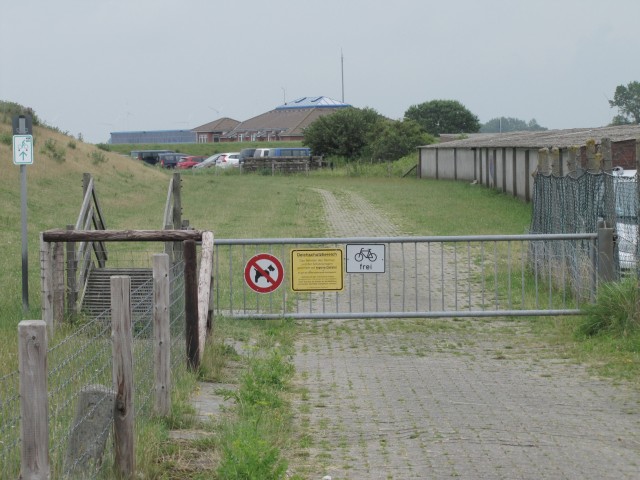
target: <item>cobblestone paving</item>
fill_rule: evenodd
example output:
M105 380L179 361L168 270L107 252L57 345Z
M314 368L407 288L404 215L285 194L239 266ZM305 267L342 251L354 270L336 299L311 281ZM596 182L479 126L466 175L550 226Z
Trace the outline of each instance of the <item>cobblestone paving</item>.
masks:
M300 393L293 399L298 423L310 431L311 445L290 458L290 474L299 473L305 478L360 479L460 478L475 479L640 479L640 404L637 390L589 376L585 368L566 360L534 335L527 320L383 320L300 321L302 331L296 347L295 362ZM356 194L346 192L336 196L321 190L332 236L373 236L397 234L397 227Z

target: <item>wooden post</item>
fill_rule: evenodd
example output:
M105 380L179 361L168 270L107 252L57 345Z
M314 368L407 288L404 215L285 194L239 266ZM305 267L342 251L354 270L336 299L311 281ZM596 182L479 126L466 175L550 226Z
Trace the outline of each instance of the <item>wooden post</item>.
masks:
M133 365L130 290L131 286L131 279L127 276L111 276L112 337L113 367L113 387L115 392L114 429L115 468L118 475L124 478L133 478L135 467L134 413L133 392Z
M198 285L198 315L199 353L199 361L202 361L207 334L210 330L211 316L210 302L213 259L213 241L214 237L212 232L203 232L202 239L200 270Z
M53 250L53 317L54 327L63 324L65 303L64 288L64 244L61 242L55 242L52 244Z
M165 254L155 254L153 258L154 303L153 308L154 353L155 387L155 412L162 416L168 416L171 409L171 366L170 311L169 256Z
M165 242L164 245L164 252L169 255L169 259L171 264L175 261L174 254L174 249L173 242ZM172 224L168 224L164 226L165 231L166 230L170 230L174 229Z
M41 273L41 291L42 317L46 324L50 334L53 334L54 315L53 312L53 273L52 244L44 241L42 233L40 235L40 251Z
M174 173L173 176L172 188L173 188L172 194L173 196L173 216L172 214L173 225L177 228L182 222L182 213L181 190L181 178L180 173Z
M183 247L184 251L185 301L185 320L186 324L185 328L187 361L187 365L190 370L197 370L199 366L199 360L200 356L199 352L198 315L198 296L196 246L194 240L186 240Z
M69 313L72 316L76 314L77 291L76 282L77 258L76 260L75 242L67 242L66 246L67 266L67 305ZM74 230L74 225L67 225L67 230Z
M50 478L47 373L47 343L46 323L41 320L26 320L20 322L18 327L19 343L18 347L20 379L21 441L21 473L20 478L24 480L37 480Z

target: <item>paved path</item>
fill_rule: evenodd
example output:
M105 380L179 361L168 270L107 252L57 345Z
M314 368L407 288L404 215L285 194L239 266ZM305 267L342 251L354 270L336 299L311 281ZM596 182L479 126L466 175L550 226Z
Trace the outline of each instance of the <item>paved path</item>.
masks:
M295 362L300 393L294 401L297 422L310 433L311 445L293 454L290 460L290 474L299 473L305 478L360 479L460 478L470 479L640 479L640 407L636 390L589 376L585 368L560 358L560 354L534 336L527 320L389 320L303 321L296 349ZM359 196L345 192L338 197L322 190L331 236L397 235L397 228Z

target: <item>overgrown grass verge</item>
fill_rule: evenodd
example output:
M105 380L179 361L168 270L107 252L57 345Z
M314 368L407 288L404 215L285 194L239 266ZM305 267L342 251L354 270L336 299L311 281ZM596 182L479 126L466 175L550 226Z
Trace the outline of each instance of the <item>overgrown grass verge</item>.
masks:
M205 353L199 374L200 381L237 384L237 388L220 390L222 394L233 401L233 406L209 425L195 425L197 429L211 430L206 437L180 444L168 441L158 452L156 463L148 473L162 472L162 478L279 479L285 478L288 465L285 452L290 449L293 428L291 406L288 400L294 371L292 360L294 344L295 328L293 322L288 320L268 321L241 321L222 318L217 318L214 333ZM188 461L197 466L199 461L193 459L199 452L215 464L193 470L184 464ZM188 419L193 416L186 410L183 415Z

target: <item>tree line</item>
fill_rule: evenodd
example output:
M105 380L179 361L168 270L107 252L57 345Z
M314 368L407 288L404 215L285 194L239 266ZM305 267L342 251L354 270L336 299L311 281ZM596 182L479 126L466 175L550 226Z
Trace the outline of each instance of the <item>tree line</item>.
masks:
M411 153L419 146L434 143L440 134L502 133L517 131L541 131L548 130L533 119L527 121L511 117L496 117L481 125L479 118L457 100L433 100L408 107L401 120L391 120L381 115L373 109L349 107L318 119L305 129L304 144L310 147L315 154L342 158L348 161L363 159L374 161L393 161ZM609 100L610 108L618 108L618 113L613 119L611 125L640 124L640 82L634 81L616 88L613 100Z

